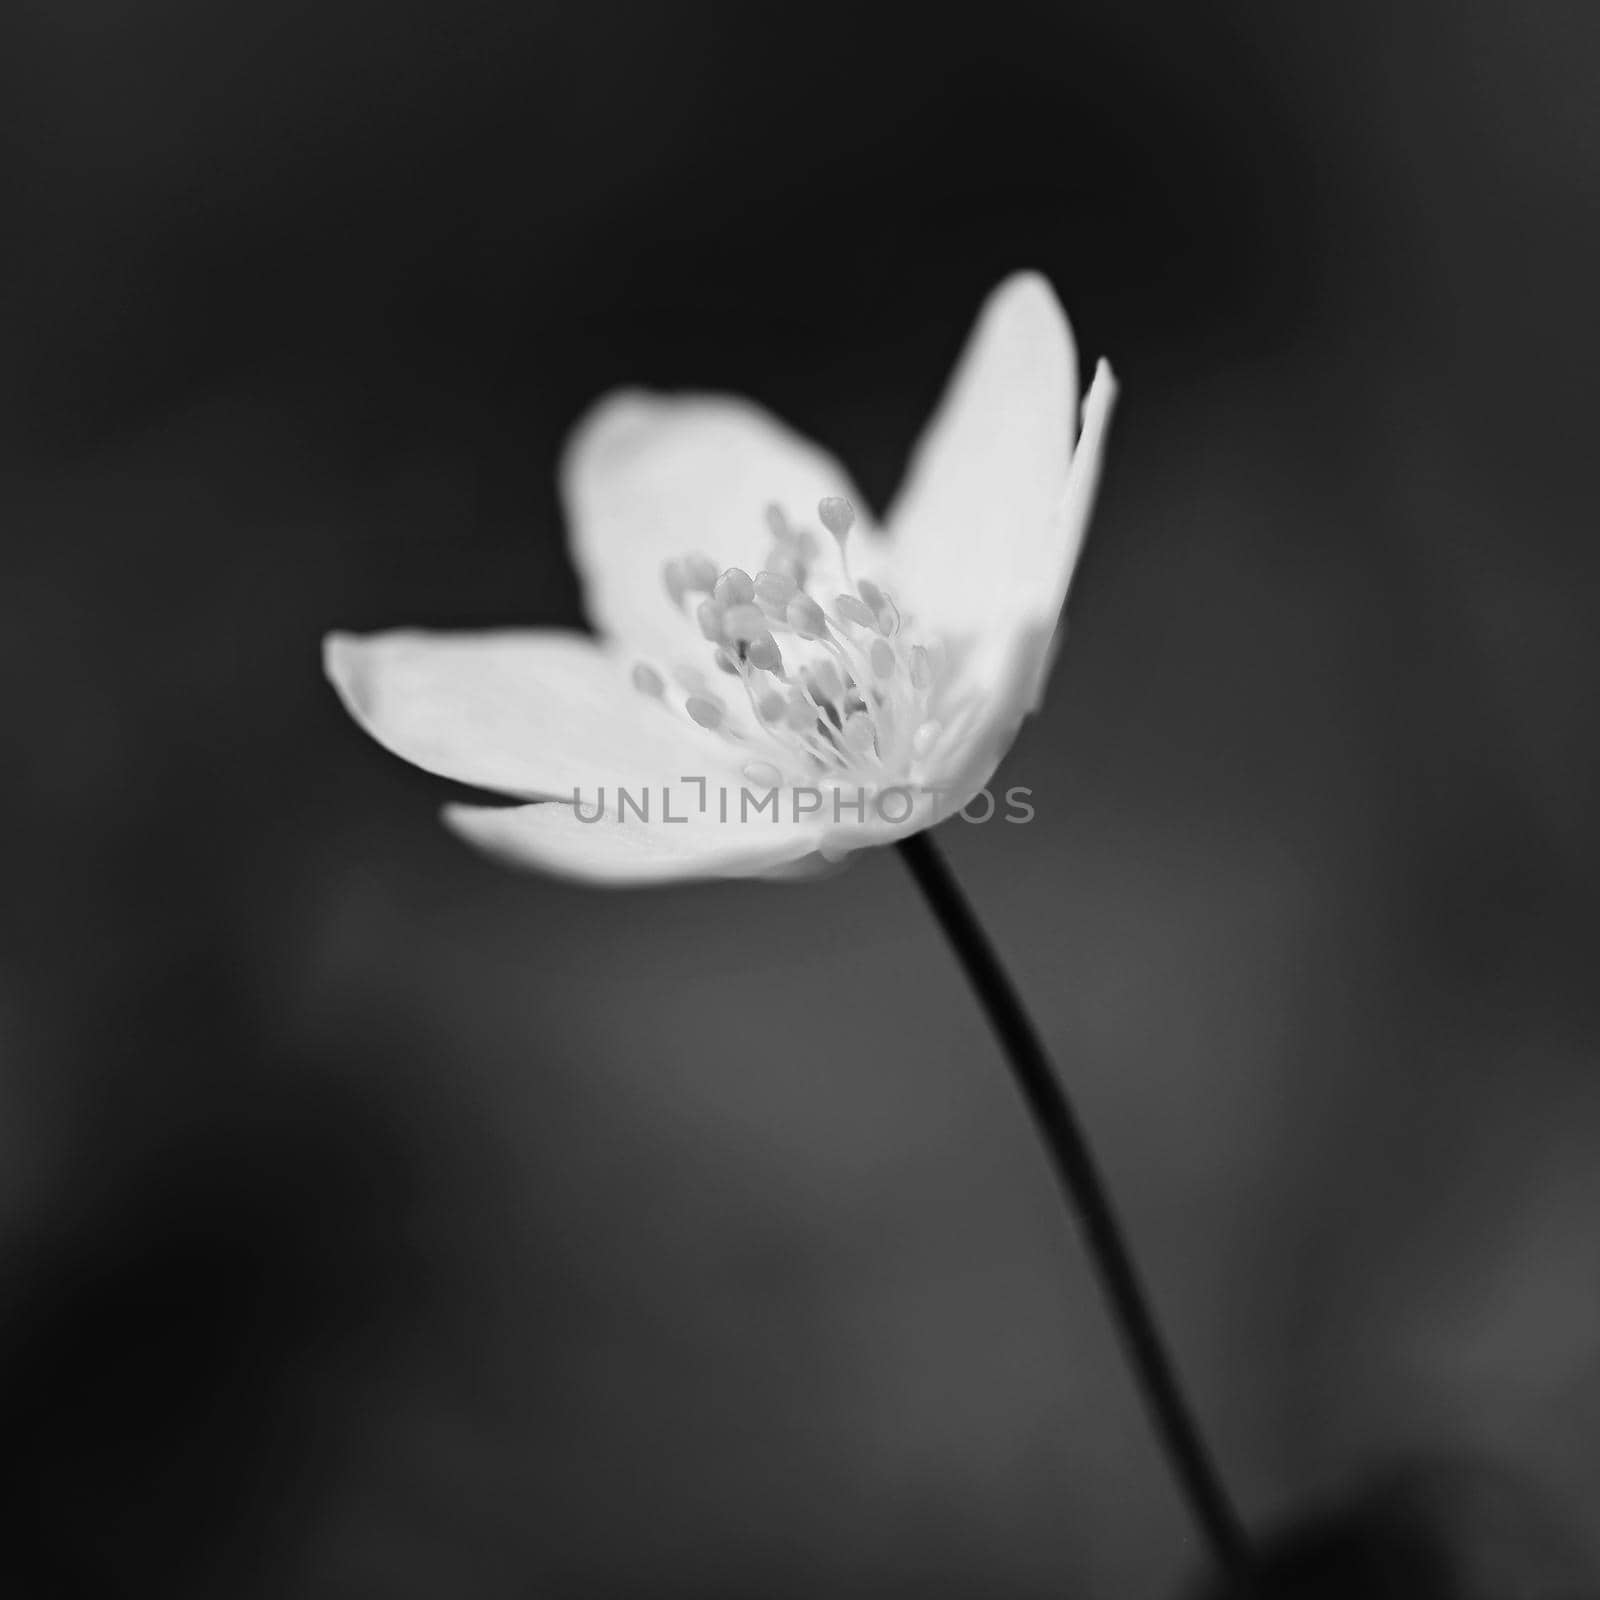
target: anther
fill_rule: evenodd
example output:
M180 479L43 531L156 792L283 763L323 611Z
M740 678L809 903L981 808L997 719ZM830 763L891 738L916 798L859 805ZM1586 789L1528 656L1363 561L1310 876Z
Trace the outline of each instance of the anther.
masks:
M896 664L893 650L882 638L873 640L869 653L870 664L875 675L882 680L893 676Z
M841 699L845 689L840 673L831 661L823 660L806 669L803 674L804 680L811 689L814 697L827 700Z
M751 666L763 671L778 671L782 666L782 655L776 641L770 632L764 632L750 640L747 652L747 658Z
M715 652L713 658L715 664L720 671L731 676L738 676L740 668L737 661L726 647L719 646Z
M921 724L915 731L912 742L912 753L918 758L925 757L937 742L942 732L942 725L936 721L928 721Z
M722 629L724 638L730 641L750 641L768 631L769 623L765 614L754 603L736 603L722 613Z
M786 619L789 626L804 639L822 638L827 632L826 618L816 601L804 593L798 593L789 601L786 611Z
M910 676L913 687L920 691L928 688L932 680L932 671L926 647L918 645L913 647L910 653Z
M723 611L713 599L701 601L697 608L696 617L703 637L712 642L721 642L723 636L722 629Z
M875 625L879 632L886 634L898 631L899 613L890 597L869 579L861 579L856 586L859 594L873 615Z
M839 595L835 602L835 610L846 619L860 626L876 629L877 620L873 612L862 600L850 595Z
M796 586L803 586L807 576L806 565L795 546L791 545L774 546L768 554L762 570L787 578Z
M758 788L770 790L779 787L782 782L782 773L775 765L761 761L753 761L742 767L742 776Z
M666 562L663 568L663 580L672 603L681 609L685 593L688 586L684 570L684 563L675 559Z
M701 726L710 730L715 730L721 726L724 718L724 710L720 703L706 696L694 695L686 701L685 709L692 720Z
M637 690L647 695L658 698L662 696L665 687L664 680L658 672L647 663L636 663L632 670L632 683Z
M686 590L709 593L715 586L719 569L707 555L696 553L683 558L679 564Z
M776 722L783 716L788 702L784 694L776 690L768 690L759 696L757 703L758 714L767 722Z
M755 597L754 583L748 573L738 568L730 568L720 575L712 591L713 598L725 607L751 603Z
M766 522L772 537L779 542L787 541L794 536L782 507L774 502L767 506L764 513Z
M849 500L841 496L827 496L818 503L818 516L824 526L842 546L856 521L856 512Z
M755 599L762 606L781 614L797 590L797 581L791 573L765 569L757 573L754 581Z

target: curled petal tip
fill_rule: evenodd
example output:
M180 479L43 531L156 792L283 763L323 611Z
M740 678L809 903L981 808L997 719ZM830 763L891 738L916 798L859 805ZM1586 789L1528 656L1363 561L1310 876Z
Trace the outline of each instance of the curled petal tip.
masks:
M472 819L476 813L486 808L451 801L445 803L439 807L439 818L442 824L459 835L469 838L473 837Z
M1087 451L1097 453L1103 446L1104 436L1120 392L1120 385L1108 361L1102 358L1097 361L1093 379L1082 403L1080 435L1074 455L1074 466L1081 472L1077 459Z
M356 635L342 630L327 632L322 641L322 663L325 676L344 700L353 704L354 696L354 658L358 643Z

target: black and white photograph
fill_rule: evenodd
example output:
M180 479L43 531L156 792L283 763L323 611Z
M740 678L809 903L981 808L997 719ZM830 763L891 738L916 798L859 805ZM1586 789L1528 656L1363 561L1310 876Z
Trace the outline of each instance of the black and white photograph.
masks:
M976 6L734 0L13 0L0 14L0 662L6 687L0 1000L0 1595L7 1600L1600 1600L1600 314L1600 11L1578 2L1007 0Z

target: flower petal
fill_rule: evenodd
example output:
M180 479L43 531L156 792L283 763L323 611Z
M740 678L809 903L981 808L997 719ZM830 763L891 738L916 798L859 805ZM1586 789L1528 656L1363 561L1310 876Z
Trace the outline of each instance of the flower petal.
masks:
M678 708L640 692L628 681L631 662L580 634L554 630L485 632L460 634L400 630L362 637L336 633L324 640L324 669L352 716L385 748L424 769L471 785L525 797L591 792L601 785L643 785L728 770L734 761L727 748L688 719Z
M443 813L445 823L470 842L498 858L555 875L591 883L624 886L730 877L796 877L827 869L829 863L816 853L824 833L812 819L793 824L787 814L721 823L714 814L698 815L684 801L684 790L673 785L673 821L663 821L659 791L651 797L655 805L649 821L627 811L620 821L614 801L597 817L591 796L580 814L573 806L556 802L514 807L447 806Z
M1037 710L1062 632L1060 616L1084 544L1099 485L1106 437L1118 387L1108 363L1101 359L1083 404L1082 426L1068 474L1068 481L1055 517L1059 561L1055 589L1042 619L1050 623L1046 647L1040 651L1032 679L1023 681L1029 697L1024 711Z
M827 495L844 495L861 504L845 472L833 458L751 402L729 396L621 391L602 399L572 432L559 474L573 558L583 584L589 618L601 633L671 657L696 636L693 623L680 616L664 588L663 569L667 560L702 551L721 569L741 567L753 574L761 568L772 544L765 509L776 502L797 525L816 525L816 504Z
M1066 485L1076 429L1078 367L1072 334L1049 283L1033 272L1010 276L988 297L934 417L914 450L907 477L888 517L892 553L905 604L928 628L989 643L1060 604L1077 550L1064 548L1054 516Z
M1066 485L1050 522L1060 559L1050 587L1042 586L1038 605L981 638L969 639L953 683L944 688L950 703L938 707L939 717L964 724L960 737L951 740L945 758L936 764L930 780L963 796L975 793L990 778L1013 741L1023 719L1038 709L1064 627L1061 612L1093 507L1116 385L1108 365L1101 361L1084 404L1082 433L1068 472Z

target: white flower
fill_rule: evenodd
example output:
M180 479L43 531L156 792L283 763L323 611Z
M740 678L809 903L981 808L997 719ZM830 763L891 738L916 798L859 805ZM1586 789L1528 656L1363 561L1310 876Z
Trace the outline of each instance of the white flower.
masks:
M573 552L597 638L555 629L448 634L409 630L325 640L325 669L353 717L389 750L439 775L537 803L498 807L448 805L444 819L469 840L508 859L584 880L620 884L714 876L791 875L927 826L977 796L1039 698L1091 507L1116 383L1103 361L1085 398L1079 437L1077 360L1072 336L1051 288L1038 274L1016 274L992 292L880 533L838 463L751 403L732 397L621 392L602 399L571 436L560 475Z

